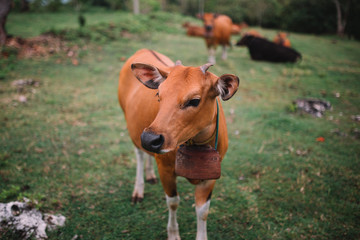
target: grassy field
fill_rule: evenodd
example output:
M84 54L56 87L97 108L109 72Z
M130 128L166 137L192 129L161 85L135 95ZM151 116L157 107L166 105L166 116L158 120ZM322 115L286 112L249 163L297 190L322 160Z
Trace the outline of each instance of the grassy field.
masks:
M126 58L141 48L150 48L167 55L174 60L181 59L184 65L200 66L207 61L207 53L203 39L186 37L181 27L181 22L192 19L165 13L149 15L136 18L126 13L86 13L88 25L84 30L91 36L86 40L79 40L72 36L70 45L79 45L78 64L74 64L65 52L44 58L18 59L13 56L0 60L1 71L0 90L0 203L27 197L37 202L37 207L45 212L60 213L67 217L66 226L48 234L50 239L71 239L76 235L81 239L166 239L167 211L162 185L145 185L145 199L141 204L130 205L135 173L135 157L131 141L127 134L124 118L117 101L117 84L118 74ZM240 76L240 90L230 101L223 103L228 123L229 149L222 165L222 176L215 186L208 221L208 234L211 239L360 239L360 125L351 117L360 114L360 43L331 36L317 36L291 33L290 38L293 45L304 57L298 64L275 64L251 61L247 49L234 47L229 53L228 61L221 61L218 48L216 65L210 69L215 74L231 73ZM10 34L25 37L32 37L47 31L69 29L77 34L76 14L17 14L11 13L7 27ZM181 239L195 239L196 227L193 186L182 178L178 178L181 201L178 213ZM330 101L333 107L322 119L294 112L292 101L300 97L315 97ZM26 87L21 94L11 83L15 80L29 78L39 81L41 85ZM110 23L115 27L111 38L94 35L94 29L105 29ZM256 29L272 40L277 30ZM17 239L10 231L2 231L0 239ZM18 101L20 94L27 97L25 104ZM317 137L323 137L325 142L317 142ZM239 36L234 36L232 42L238 40Z

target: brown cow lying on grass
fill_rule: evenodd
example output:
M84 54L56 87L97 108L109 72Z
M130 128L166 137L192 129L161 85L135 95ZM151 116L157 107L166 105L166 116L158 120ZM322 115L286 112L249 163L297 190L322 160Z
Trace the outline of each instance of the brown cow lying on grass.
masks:
M233 25L232 21L228 16L211 13L205 13L202 15L198 15L199 18L203 20L205 31L205 39L208 50L209 56L208 61L213 64L216 62L215 55L216 49L218 45L222 45L222 58L223 60L227 59L227 51L226 47L231 45L230 41L232 30L232 25Z
M126 61L120 73L118 91L118 98L126 120L129 134L134 144L137 161L136 181L132 197L133 202L141 201L144 196L144 162L146 157L147 162L145 171L147 181L156 179L152 165L153 159L151 155L155 157L161 182L166 195L166 201L169 211L167 231L169 240L180 239L179 229L176 217L176 213L180 200L176 186L175 157L178 147L185 143L215 148L222 160L228 148L228 137L225 116L219 99L229 100L238 89L239 81L237 76L230 74L226 74L219 77L207 71L211 64L206 64L200 67L185 67L178 60L176 66L168 57L148 49L143 49L138 51ZM211 195L216 180L187 179L195 185L195 208L197 216L197 239L207 240L206 220L209 212Z

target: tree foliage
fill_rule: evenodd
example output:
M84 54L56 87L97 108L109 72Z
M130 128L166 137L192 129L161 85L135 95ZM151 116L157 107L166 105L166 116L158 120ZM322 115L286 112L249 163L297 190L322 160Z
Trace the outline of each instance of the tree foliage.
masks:
M337 29L337 9L334 0L234 0L150 0L140 0L140 13L147 13L158 10L178 12L188 15L195 16L200 10L200 3L204 2L204 12L214 12L228 15L237 23L244 21L251 25L258 25L262 27L274 28L291 31L320 34L327 33L336 33ZM65 2L68 7L78 6L80 2L83 8L95 6L99 6L111 10L133 11L133 0L27 0L13 0L15 9L20 10L25 1L29 3L31 11L58 11L62 9ZM360 6L360 1L354 0L337 0L340 4L342 8L344 21L346 21L345 34L360 39L360 18L359 14Z

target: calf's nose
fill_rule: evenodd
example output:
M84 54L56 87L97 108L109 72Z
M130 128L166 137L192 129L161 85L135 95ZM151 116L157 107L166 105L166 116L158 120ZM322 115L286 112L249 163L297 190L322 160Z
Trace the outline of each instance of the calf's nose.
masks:
M210 25L206 25L205 29L206 29L207 32L210 32L212 30L212 26Z
M141 143L143 148L148 151L156 153L160 153L161 148L164 142L164 139L163 135L159 135L152 132L150 132L144 131L141 135Z

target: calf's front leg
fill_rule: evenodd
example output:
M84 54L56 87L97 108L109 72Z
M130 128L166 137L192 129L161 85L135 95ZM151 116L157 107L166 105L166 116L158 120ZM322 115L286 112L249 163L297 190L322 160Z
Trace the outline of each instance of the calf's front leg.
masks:
M136 174L136 178L134 188L132 195L132 202L135 203L140 202L143 200L144 196L144 167L146 161L145 171L146 175L146 181L152 184L153 184L157 183L157 179L154 170L154 161L153 157L140 149L136 147L135 148L135 152L137 164Z
M211 198L212 191L214 187L215 183L215 180L206 180L208 181L203 181L195 186L195 200L197 219L197 229L196 240L207 240L207 217L209 213L210 202Z
M214 64L216 63L215 52L216 54L216 49L213 47L209 47L208 50L208 56L209 54L208 58L208 62Z
M227 59L227 49L226 45L223 45L222 48L222 59L225 60Z
M140 148L135 147L135 152L137 161L136 178L134 188L132 195L132 203L142 202L144 195L144 156L146 153L139 149Z
M180 240L179 229L176 216L178 205L179 207L180 198L177 192L175 169L175 161L171 161L176 157L174 155L169 157L169 154L165 154L161 155L156 155L156 159L158 167L159 174L162 185L166 195L166 202L169 210L167 230L168 236L168 240Z
M178 195L174 197L169 197L167 194L166 196L166 200L169 212L168 223L167 228L168 236L168 240L180 240L179 229L176 216L177 209L180 201L180 197Z

